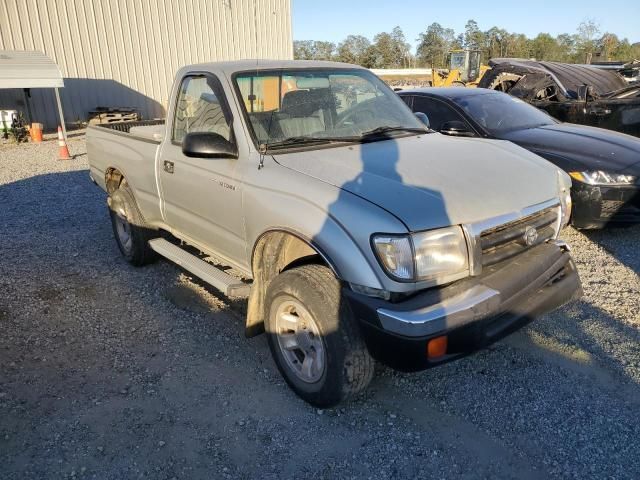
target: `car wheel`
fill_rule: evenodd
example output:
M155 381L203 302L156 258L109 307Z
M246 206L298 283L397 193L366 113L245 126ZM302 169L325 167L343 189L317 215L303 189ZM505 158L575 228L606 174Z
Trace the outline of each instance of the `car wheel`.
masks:
M111 194L108 200L109 210L115 239L122 254L129 263L136 266L142 266L152 262L157 259L157 255L148 244L149 240L157 237L157 231L148 226L139 210L132 192L128 184L124 183L115 191Z
M275 361L283 377L296 394L309 403L319 407L330 407L365 389L373 377L375 366L362 338L359 327L349 307L341 298L341 285L329 268L319 265L305 265L281 273L270 284L267 295L268 314L265 323L270 348Z

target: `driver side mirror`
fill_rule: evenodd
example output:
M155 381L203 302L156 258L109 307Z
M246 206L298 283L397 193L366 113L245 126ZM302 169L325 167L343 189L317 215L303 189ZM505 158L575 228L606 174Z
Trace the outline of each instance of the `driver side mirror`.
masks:
M457 120L449 121L443 123L440 129L440 133L445 135L461 137L474 137L475 135L468 127L464 122Z
M219 134L211 132L190 132L184 138L182 144L182 151L185 156L197 158L238 158L238 152L236 146Z
M428 117L425 113L421 112L414 112L415 116L428 128L430 128L430 122Z

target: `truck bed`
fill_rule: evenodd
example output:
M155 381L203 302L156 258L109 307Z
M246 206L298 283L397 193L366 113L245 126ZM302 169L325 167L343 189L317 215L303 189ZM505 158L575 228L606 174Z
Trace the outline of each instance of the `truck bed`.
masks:
M87 152L91 176L98 186L106 191L105 177L107 168L116 168L124 175L134 192L138 204L146 219L150 224L161 220L158 192L155 176L148 173L155 170L156 155L160 142L165 120L161 119L136 122L122 122L91 126L87 129Z

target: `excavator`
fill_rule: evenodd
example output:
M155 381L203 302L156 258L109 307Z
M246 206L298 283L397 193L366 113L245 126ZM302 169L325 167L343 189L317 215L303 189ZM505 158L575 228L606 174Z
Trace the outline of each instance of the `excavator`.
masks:
M481 65L481 50L476 50L467 49L463 50L454 50L450 52L449 57L450 68L447 74L432 67L432 78L431 85L435 87L464 86L469 87L477 87L480 80L486 71L490 70L490 66Z

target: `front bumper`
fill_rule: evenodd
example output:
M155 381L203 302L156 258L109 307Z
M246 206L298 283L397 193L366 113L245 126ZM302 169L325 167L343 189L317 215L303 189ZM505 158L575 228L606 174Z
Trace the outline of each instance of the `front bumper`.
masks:
M420 370L458 358L488 345L516 330L540 315L556 308L582 294L581 284L574 264L566 248L557 243L547 243L536 247L512 259L485 269L481 276L468 278L442 288L427 290L399 303L392 303L364 296L345 289L345 294L355 315L360 321L367 345L372 355L382 362L403 370ZM429 340L442 335L448 335L447 354L434 360L426 357L426 346Z
M574 180L572 190L573 209L572 214L572 225L578 228L588 229L593 228L602 228L609 224L621 224L640 223L640 186L635 185L625 186L594 186L579 182Z

